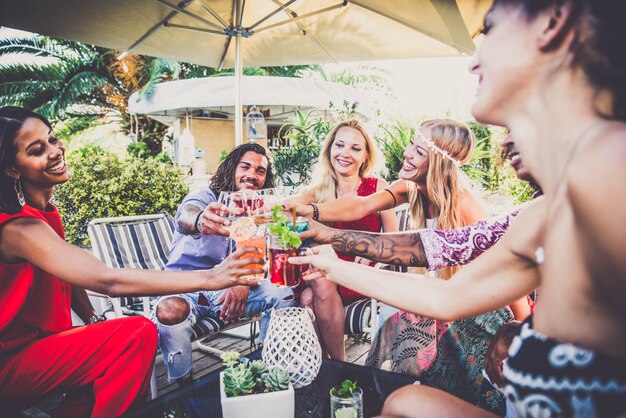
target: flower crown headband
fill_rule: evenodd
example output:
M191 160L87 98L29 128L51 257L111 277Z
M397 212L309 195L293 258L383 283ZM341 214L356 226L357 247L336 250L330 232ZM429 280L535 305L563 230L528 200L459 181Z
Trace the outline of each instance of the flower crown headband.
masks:
M415 135L419 138L425 143L427 147L434 151L438 153L446 159L450 160L458 169L461 165L461 163L450 155L447 151L437 146L434 142L431 137L426 138L418 128Z

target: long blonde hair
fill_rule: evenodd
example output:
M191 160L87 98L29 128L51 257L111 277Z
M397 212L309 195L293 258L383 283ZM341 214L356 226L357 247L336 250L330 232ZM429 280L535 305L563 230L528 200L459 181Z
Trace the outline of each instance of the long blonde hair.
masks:
M461 195L464 189L461 180L463 175L461 171L454 163L434 149L428 148L429 165L426 180L427 196L420 190L414 182L407 181L410 210L410 221L412 229L421 229L426 227L425 199L432 204L438 213L437 222L437 229L451 229L464 226L460 207ZM448 152L450 157L462 164L470 160L474 146L475 140L473 133L465 124L447 119L436 119L423 122L420 128L426 128L430 130L430 137L437 147ZM442 269L441 277L449 278L459 267Z
M376 149L374 143L360 121L354 119L350 119L338 123L328 134L322 147L320 158L313 173L313 178L318 180L311 186L315 189L314 200L317 203L321 203L331 201L336 199L337 177L333 168L330 155L332 146L338 131L343 128L347 127L352 128L360 132L363 136L365 140L366 158L359 170L359 177L364 178L369 177L373 172L376 163L377 155Z

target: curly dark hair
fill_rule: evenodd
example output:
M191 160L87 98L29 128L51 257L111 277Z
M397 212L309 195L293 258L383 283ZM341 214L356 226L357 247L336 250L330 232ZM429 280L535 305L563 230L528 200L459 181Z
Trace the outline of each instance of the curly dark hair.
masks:
M36 118L52 129L50 122L42 116L27 109L13 106L8 106L4 107L0 107L0 213L14 214L20 212L22 208L18 200L15 188L15 179L11 177L7 174L7 170L14 167L17 150L15 139L24 122L30 118Z
M235 147L227 156L217 169L210 182L210 188L217 194L223 191L235 191L235 178L234 176L237 165L245 153L250 151L265 156L268 160L268 164L265 182L261 188L270 188L274 187L274 177L271 160L270 160L265 147L255 143L247 143Z

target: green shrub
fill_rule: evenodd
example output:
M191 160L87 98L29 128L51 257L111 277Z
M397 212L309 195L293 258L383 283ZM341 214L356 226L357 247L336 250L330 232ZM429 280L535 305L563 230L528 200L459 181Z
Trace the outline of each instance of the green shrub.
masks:
M322 143L332 128L332 124L320 118L313 119L311 111L305 115L296 109L296 118L294 122L287 123L280 128L281 133L286 132L284 138L290 140L293 146L285 146L272 152L272 160L275 173L280 182L284 186L296 188L310 182L313 168L318 159Z
M55 202L61 212L68 242L83 246L90 245L86 230L88 222L95 218L151 214L165 212L174 214L183 197L189 192L181 171L174 165L162 162L159 158L138 157L130 155L124 158L97 148L81 148L67 156L68 164L73 174L69 182L57 188L55 195Z
M163 163L167 163L172 164L173 162L171 158L168 154L164 152L160 152L154 155L146 143L140 141L138 142L132 142L128 144L127 149L128 154L135 157L143 159L151 159L153 158Z

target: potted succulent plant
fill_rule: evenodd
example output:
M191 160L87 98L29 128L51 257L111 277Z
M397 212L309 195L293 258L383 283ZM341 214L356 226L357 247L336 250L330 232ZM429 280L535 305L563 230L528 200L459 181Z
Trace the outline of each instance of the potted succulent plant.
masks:
M361 388L357 386L356 381L346 380L339 385L334 387L330 390L331 412L331 418L363 418L363 400L362 398L363 392Z
M262 360L249 361L241 359L239 353L230 351L221 355L222 360L226 367L220 374L220 386L222 413L224 418L239 418L253 414L257 418L293 418L295 409L294 391L290 381L289 374L281 367L268 367Z

